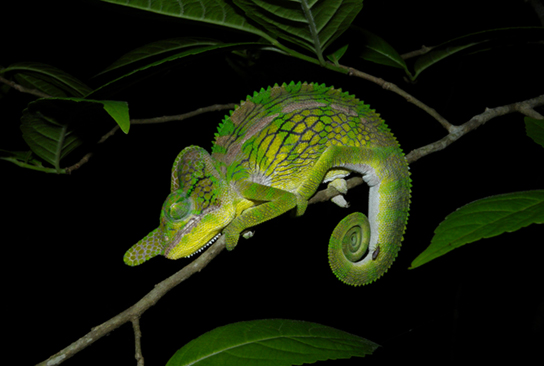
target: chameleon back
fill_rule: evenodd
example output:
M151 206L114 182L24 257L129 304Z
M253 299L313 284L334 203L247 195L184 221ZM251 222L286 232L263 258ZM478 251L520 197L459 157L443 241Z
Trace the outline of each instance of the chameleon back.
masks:
M391 147L402 153L396 140L377 113L349 94L325 85L301 83L295 84L291 83L262 90L246 100L227 117L219 127L211 156L223 166L228 180L249 179L254 182L294 192L308 175L309 170L329 146L378 147ZM324 181L329 181L333 178L348 175L347 170L333 169Z

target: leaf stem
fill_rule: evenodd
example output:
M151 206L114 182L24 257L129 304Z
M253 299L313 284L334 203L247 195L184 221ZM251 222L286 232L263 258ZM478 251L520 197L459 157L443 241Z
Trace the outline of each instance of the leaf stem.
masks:
M25 163L15 158L9 157L0 157L0 159L8 161L13 163L23 168L34 170L47 173L63 174L67 173L66 169L62 169L58 170L54 168L49 168Z
M302 0L300 3L305 15L308 22L308 26L313 39L316 54L318 58L320 65L324 66L326 62L323 57L321 43L319 37L318 32L315 26L315 21L313 15L309 6L306 0Z

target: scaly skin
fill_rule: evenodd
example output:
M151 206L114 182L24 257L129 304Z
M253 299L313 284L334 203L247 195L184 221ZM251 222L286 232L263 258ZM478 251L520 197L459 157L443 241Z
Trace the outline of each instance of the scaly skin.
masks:
M399 251L407 220L410 200L410 180L407 162L396 140L378 114L349 94L320 84L290 83L256 92L226 117L218 128L211 156L202 148L191 146L183 150L176 159L172 170L171 191L163 206L159 227L131 248L125 255L125 263L134 266L160 254L172 259L190 256L213 242L218 234L226 235L226 248L232 251L244 230L276 217L294 208L299 216L305 212L309 200L322 182L329 182L336 187L342 187L343 179L351 172L360 173L369 186L369 219L362 215L343 220L335 230L329 244L329 257L333 271L341 281L351 285L363 285L374 281L387 271ZM350 255L356 246L362 246L359 254ZM361 228L351 229L363 220ZM357 240L366 236L366 240Z

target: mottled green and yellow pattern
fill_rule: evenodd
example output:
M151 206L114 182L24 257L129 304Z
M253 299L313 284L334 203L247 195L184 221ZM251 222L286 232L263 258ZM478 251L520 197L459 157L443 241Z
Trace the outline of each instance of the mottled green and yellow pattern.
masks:
M378 114L355 98L339 90L317 84L293 83L261 90L243 102L219 125L211 155L199 147L191 146L181 152L175 162L172 171L171 193L163 207L160 226L131 248L125 255L125 262L130 265L137 265L158 254L174 259L191 255L211 243L220 233L226 236L227 249L232 250L236 245L241 232L295 208L297 215L303 215L308 201L322 182L329 182L336 187L342 187L344 177L353 172L361 174L370 187L369 200L369 219L359 215L355 225L349 220L342 221L333 234L329 246L329 256L334 273L344 282L354 285L370 283L386 272L398 253L407 221L410 198L410 182L408 166L398 143ZM365 237L364 230L368 239L362 243L356 239Z

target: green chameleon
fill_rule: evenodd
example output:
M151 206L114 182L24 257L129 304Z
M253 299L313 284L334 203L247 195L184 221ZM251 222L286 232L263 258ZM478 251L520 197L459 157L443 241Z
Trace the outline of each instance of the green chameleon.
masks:
M322 182L331 184L342 193L348 192L345 177L352 172L359 173L369 186L369 219L359 213L348 215L334 230L329 243L329 260L333 271L340 280L351 285L363 285L374 281L387 271L396 257L401 245L409 211L411 182L407 162L395 138L377 113L352 96L337 89L323 85L301 82L273 86L255 93L228 115L218 127L211 154L197 146L186 147L177 157L172 168L171 191L162 208L159 226L127 251L123 259L127 265L136 266L159 254L171 259L191 256L215 241L219 235L225 235L226 249L231 250L237 245L240 235L249 228L294 209L297 215L303 215L309 200ZM341 206L348 206L344 199L333 200Z

